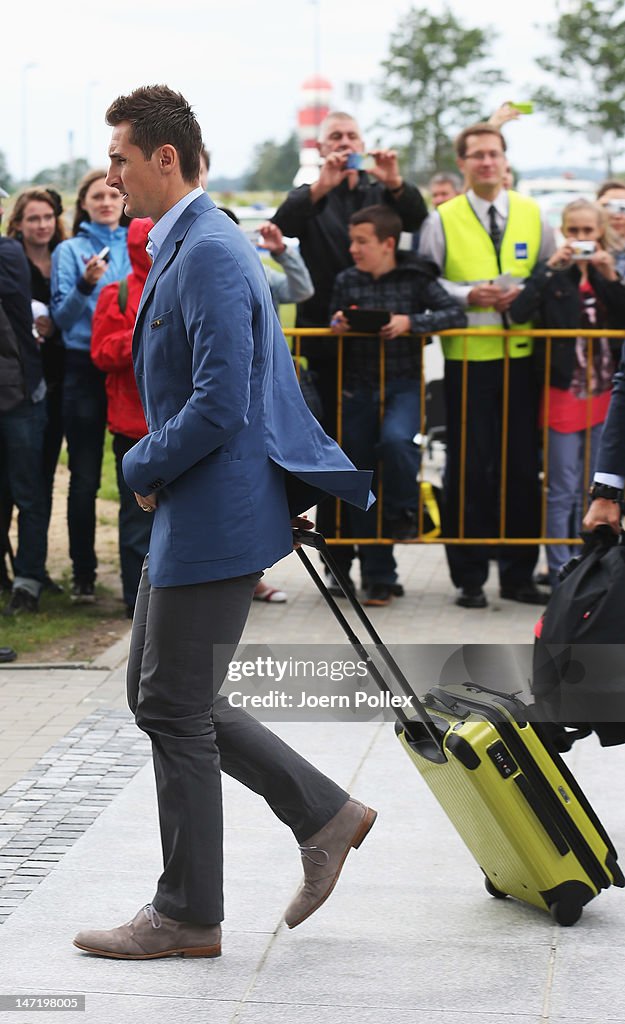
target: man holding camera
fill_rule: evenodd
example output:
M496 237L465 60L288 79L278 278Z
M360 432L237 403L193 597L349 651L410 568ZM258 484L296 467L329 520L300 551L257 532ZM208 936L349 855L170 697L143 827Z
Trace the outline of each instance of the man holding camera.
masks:
M443 517L444 536L461 536L461 509L464 517L462 535L469 537L491 537L499 535L503 521L506 537L531 537L539 535L539 512L537 423L537 390L532 371L533 341L526 337L479 336L479 332L509 326L507 311L538 260L547 259L556 247L552 228L542 219L537 203L505 188L506 142L500 131L488 123L477 123L460 132L455 144L457 161L468 191L447 202L430 215L421 233L419 254L438 263L445 287L468 311L469 326L477 331L474 337L444 337L447 453ZM466 608L485 608L488 602L482 588L488 576L490 548L477 545L447 545L447 556L452 580L460 591L455 603ZM547 597L531 581L538 553L537 545L501 545L498 550L501 597L525 603L546 604ZM508 398L507 449L502 459L502 410L504 397ZM506 474L506 508L499 509L502 466L515 468ZM464 361L467 365L465 415L463 415ZM460 486L463 460L464 486ZM466 447L461 439L466 428Z
M380 204L389 205L400 218L404 232L416 232L428 213L419 189L403 180L395 150L375 149L365 156L363 140L356 120L345 112L331 112L321 124L318 148L322 160L318 180L310 185L303 185L292 190L272 218L285 235L298 238L302 255L311 275L315 290L313 296L297 306L297 326L306 328L319 327L326 324L334 283L338 273L351 266L349 224L351 216L362 208ZM311 338L303 341L301 349L314 373L324 411L323 426L331 436L336 436L337 384L337 345L334 339ZM334 508L328 503L322 509L317 525L326 536L334 536ZM336 551L343 568L348 571L352 553L342 547Z
M391 207L399 216L404 231L417 231L427 214L425 203L418 189L404 181L400 173L396 151L377 148L364 156L364 144L357 121L347 113L331 112L321 124L318 147L322 160L318 180L310 185L303 185L292 190L272 218L285 235L299 238L302 255L312 276L315 292L311 298L298 305L297 325L304 328L325 325L335 278L339 272L353 265L350 254L349 222L352 214L365 207L382 203ZM311 348L312 359L317 359L323 352L317 340ZM326 353L335 355L335 342L329 341ZM334 404L325 409L328 419L334 412Z

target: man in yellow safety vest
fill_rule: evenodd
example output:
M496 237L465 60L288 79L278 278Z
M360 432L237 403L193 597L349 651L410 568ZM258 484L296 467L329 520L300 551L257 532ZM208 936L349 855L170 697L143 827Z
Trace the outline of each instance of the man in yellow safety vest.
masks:
M443 338L447 416L447 457L444 488L443 531L447 537L497 537L501 533L510 538L539 536L539 501L537 412L538 390L532 367L533 341L528 337L478 336L494 327L508 327L507 310L538 260L547 259L556 247L552 228L543 220L537 203L505 188L506 142L499 129L481 122L463 130L455 141L457 163L465 178L466 191L438 208L422 226L419 253L439 264L443 285L467 310L469 326L476 329L476 336ZM485 545L447 545L447 555L452 581L460 590L455 602L465 608L483 608L488 604L483 588L487 579L491 549ZM502 545L497 548L501 597L526 603L545 604L548 596L535 586L532 577L538 553L538 545ZM463 362L467 364L465 478L461 489ZM508 407L506 453L502 459L504 392L507 388ZM506 502L502 510L500 500L502 469L506 470Z

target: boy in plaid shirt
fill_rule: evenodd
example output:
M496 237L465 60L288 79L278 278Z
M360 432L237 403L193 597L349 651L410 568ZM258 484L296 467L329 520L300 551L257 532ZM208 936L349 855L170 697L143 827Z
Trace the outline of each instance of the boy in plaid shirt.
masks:
M397 253L402 221L388 206L376 205L360 210L350 218L350 252L355 265L337 275L331 300L331 328L337 335L350 331L350 309L388 311L389 319L378 332L384 343L384 416L380 424L380 341L377 336L345 339L343 375L343 426L342 447L358 468L369 468L380 459L383 470L383 534L401 541L417 536L419 450L412 439L420 431L421 336L467 325L464 311L437 282L438 272L436 266L409 253ZM361 545L359 552L365 597L364 605L387 606L394 593L400 593L392 545ZM349 536L374 537L377 531L377 513L375 504L367 513L351 507L346 511Z

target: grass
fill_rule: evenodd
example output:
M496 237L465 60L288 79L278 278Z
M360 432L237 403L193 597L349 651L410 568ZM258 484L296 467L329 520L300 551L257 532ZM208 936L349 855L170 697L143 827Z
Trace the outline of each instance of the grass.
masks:
M18 651L20 658L72 636L77 636L86 629L100 628L104 632L110 622L125 619L125 608L108 589L100 585L96 586L97 603L90 605L75 604L70 600L69 593L71 584L69 575L63 581L67 591L62 595L43 594L40 599L40 610L38 614L22 614L14 618L2 617L0 621L0 645L12 647Z

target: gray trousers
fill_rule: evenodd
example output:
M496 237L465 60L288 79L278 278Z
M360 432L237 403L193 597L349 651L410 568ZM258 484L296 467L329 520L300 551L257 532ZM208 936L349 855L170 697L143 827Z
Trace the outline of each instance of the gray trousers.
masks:
M151 737L164 865L153 902L155 908L173 919L209 925L223 920L223 831L221 769L264 798L279 819L289 826L300 844L325 825L345 804L349 795L245 711L233 707L218 693L245 626L258 573L221 581L177 587L151 588L145 562L136 602L127 675L128 702L139 727Z

